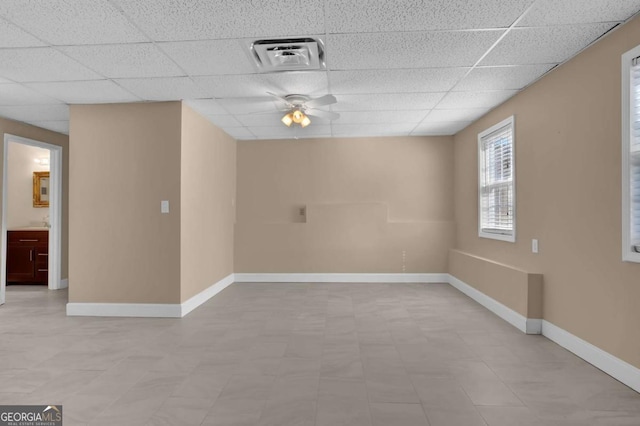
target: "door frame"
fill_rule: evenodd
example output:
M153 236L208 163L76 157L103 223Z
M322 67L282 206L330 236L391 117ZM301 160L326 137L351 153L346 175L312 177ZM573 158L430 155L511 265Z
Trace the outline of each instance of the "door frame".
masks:
M18 143L50 150L50 195L49 218L50 227L49 232L48 285L49 290L57 290L63 288L61 274L62 204L62 167L63 147L6 133L4 135L3 154L2 205L0 256L0 305L5 304L6 288L6 264L7 242L7 203L8 181L8 150L9 142Z

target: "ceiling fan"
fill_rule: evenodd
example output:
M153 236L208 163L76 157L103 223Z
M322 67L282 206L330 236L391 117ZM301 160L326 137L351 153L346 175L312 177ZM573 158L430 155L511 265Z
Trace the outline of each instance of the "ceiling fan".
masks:
M293 124L297 124L304 128L312 123L310 117L315 117L324 118L330 120L335 120L341 116L337 113L318 109L318 107L334 104L338 100L332 95L325 95L318 98L312 98L308 96L296 94L287 95L283 97L270 92L266 92L270 95L276 98L283 106L280 110L287 113L280 119L288 128Z

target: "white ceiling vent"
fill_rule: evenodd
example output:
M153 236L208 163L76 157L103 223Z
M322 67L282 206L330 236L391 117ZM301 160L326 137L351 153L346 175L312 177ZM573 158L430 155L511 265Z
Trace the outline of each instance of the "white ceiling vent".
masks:
M293 39L259 40L251 43L250 47L251 55L255 61L257 67L260 72L294 71L307 70L318 70L325 69L323 42L318 38L297 38Z

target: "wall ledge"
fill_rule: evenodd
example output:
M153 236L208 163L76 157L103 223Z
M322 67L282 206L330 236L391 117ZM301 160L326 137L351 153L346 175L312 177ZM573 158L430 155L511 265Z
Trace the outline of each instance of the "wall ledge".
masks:
M529 334L542 334L542 319L527 318L519 313L453 276L449 275L448 283L486 308L524 333Z
M449 274L445 273L235 273L235 281L239 283L337 283L447 283L449 279Z
M180 304L155 304L133 303L67 303L66 308L67 316L88 316L111 317L146 317L169 318L179 318L183 317L213 297L234 282L234 274L231 274L184 302Z
M456 252L464 255L473 258L498 266L510 269L524 273L530 273L530 272L520 268L504 263L493 260L485 257L479 256L463 250L457 249L450 249L450 252Z

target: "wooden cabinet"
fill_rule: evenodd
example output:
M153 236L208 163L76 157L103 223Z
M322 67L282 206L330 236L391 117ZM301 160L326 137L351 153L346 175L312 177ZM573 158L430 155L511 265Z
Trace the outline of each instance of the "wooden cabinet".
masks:
M48 284L48 231L44 230L13 230L8 232L7 237L7 264L6 279L7 283L44 284Z

